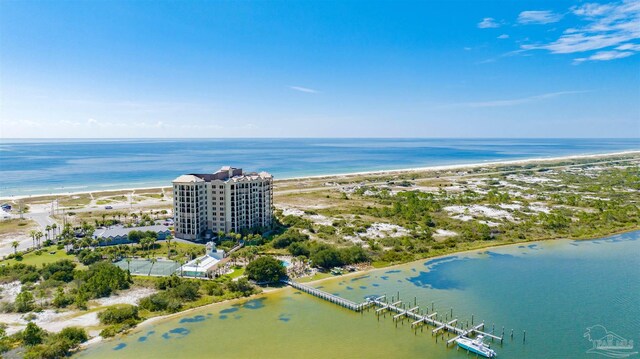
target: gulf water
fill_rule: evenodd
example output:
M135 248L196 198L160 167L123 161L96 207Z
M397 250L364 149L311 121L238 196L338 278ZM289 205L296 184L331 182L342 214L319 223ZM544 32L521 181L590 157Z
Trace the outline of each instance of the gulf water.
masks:
M607 153L628 150L640 150L640 138L630 139L200 139L118 140L0 140L0 197L158 186L169 186L172 179L184 173L211 173L225 164L257 171L265 170L280 178L430 166L583 154Z
M410 308L415 301L422 309L434 310L444 316L450 313L462 323L485 321L485 330L501 335L504 326L505 342L489 342L498 353L499 358L536 359L563 358L606 358L596 353L587 353L593 345L590 339L599 339L608 332L633 341L637 353L640 339L640 231L595 240L581 241L562 240L520 244L470 252L350 276L336 277L313 285L319 288L359 302L372 295L400 296ZM156 358L163 357L198 358L459 358L476 357L434 338L429 327L413 332L408 321L396 325L389 315L379 318L372 312L356 313L289 288L252 298L213 305L140 327L126 336L100 343L79 354L82 358ZM526 342L522 337L526 329Z

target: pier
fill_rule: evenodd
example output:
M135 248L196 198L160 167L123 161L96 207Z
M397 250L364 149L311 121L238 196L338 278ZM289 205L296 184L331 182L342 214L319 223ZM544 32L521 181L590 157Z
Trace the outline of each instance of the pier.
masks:
M286 284L296 289L351 310L359 312L372 308L376 308L375 314L379 317L387 312L393 313L393 322L404 321L405 318L411 321L411 328L417 332L417 328L423 325L429 325L433 327L432 332L437 341L438 335L447 332L456 335L445 342L447 346L459 338L480 334L493 340L498 340L503 344L504 334L504 328L501 336L494 335L493 330L491 334L483 331L485 326L484 322L474 325L472 320L471 326L458 325L459 321L457 318L453 318L453 312L451 309L451 318L438 320L438 312L421 314L418 306L413 303L413 307L406 309L401 300L397 300L390 304L385 296L381 296L377 298L369 298L360 304L352 301L321 290L316 288L289 280L283 280L282 283Z
M288 280L283 280L282 283L286 284L294 288L317 297L351 310L358 312L362 311L367 308L373 305L373 303L369 301L366 301L362 303L356 303L347 299L340 297L306 285L292 281Z

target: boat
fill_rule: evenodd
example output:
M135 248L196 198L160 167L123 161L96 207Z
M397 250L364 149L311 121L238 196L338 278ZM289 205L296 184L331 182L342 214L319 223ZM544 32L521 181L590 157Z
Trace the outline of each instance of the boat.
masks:
M484 336L479 334L475 339L471 339L466 337L462 337L455 340L458 346L469 351L470 352L475 353L487 358L493 358L497 356L496 352L489 348L491 347L483 342Z

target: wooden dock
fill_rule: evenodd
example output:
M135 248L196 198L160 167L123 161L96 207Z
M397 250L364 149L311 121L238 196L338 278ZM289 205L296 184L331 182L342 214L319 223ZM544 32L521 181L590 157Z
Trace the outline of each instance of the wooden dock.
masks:
M289 280L284 280L281 282L294 288L343 307L357 312L361 312L370 308L376 308L376 315L379 317L387 312L395 313L392 318L395 322L404 321L405 318L411 321L411 328L415 330L422 325L429 325L433 327L432 334L436 336L436 341L439 334L446 332L452 333L456 336L447 340L446 345L454 343L456 339L480 334L492 339L499 340L502 344L504 337L504 328L501 336L497 336L492 333L484 332L484 322L474 325L472 320L471 326L466 327L461 324L457 318L450 318L444 321L438 319L438 313L434 312L430 314L421 314L419 310L419 306L415 305L415 300L413 307L407 309L402 305L402 301L398 300L389 304L385 295L377 298L370 298L360 304L313 287Z
M365 309L374 305L371 301L366 301L361 303L357 303L312 287L303 284L288 280L283 280L282 282L292 287L301 291L312 295L343 307L354 311L359 312Z

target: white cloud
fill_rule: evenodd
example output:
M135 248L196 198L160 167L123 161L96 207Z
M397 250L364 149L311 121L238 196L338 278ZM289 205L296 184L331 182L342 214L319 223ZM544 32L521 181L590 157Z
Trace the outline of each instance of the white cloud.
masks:
M477 24L478 28L496 28L500 27L500 24L496 22L494 18L488 17L487 18L483 18L483 20Z
M470 107L474 108L495 107L505 107L519 105L538 101L557 97L567 95L578 94L588 92L586 91L559 91L561 92L546 93L544 94L515 99L495 100L476 102L471 102L456 104L453 105L453 107Z
M518 19L518 23L523 24L545 24L558 22L562 19L563 15L554 13L551 11L546 10L542 11L524 11L520 13Z
M600 16L608 12L613 8L612 4L587 3L580 6L575 6L570 9L575 15L589 17L593 17Z
M308 93L312 93L314 94L319 93L318 91L313 89L304 87L296 86L289 86L290 89L301 92Z
M508 39L509 37L509 35L507 34L502 34L497 37L499 39Z
M558 39L549 43L520 45L523 50L546 50L555 54L566 54L598 51L600 52L576 59L574 63L586 61L606 61L631 56L636 52L640 51L640 46L632 42L640 38L640 1L634 0L625 0L606 4L587 3L570 9L573 14L583 21L583 26L567 28Z
M627 50L636 51L640 51L640 44L628 43L626 44L621 45L617 47L616 46L616 50L626 51Z
M579 63L587 61L607 61L626 57L630 56L634 54L633 52L625 51L600 51L590 56L585 58L578 58L574 60L574 63Z

